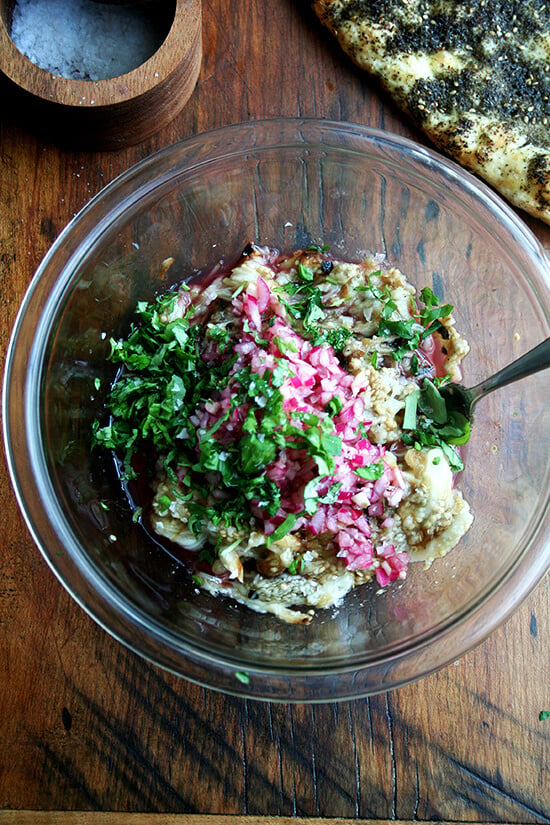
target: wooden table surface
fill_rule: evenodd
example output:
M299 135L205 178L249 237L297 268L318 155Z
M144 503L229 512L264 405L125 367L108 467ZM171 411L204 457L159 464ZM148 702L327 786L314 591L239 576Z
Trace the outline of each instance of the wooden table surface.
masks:
M155 813L267 817L494 822L550 822L550 719L539 720L539 712L550 707L550 581L547 577L510 620L477 649L436 674L392 693L340 704L302 705L271 704L223 696L172 676L138 658L109 637L73 602L49 571L23 525L3 462L0 469L0 807L0 823L117 822L119 818L62 812L142 812L135 825L156 822ZM88 200L115 176L155 150L200 131L238 121L285 115L349 120L425 141L383 94L347 60L314 17L306 0L203 0L204 52L200 80L186 107L168 127L140 145L108 152L80 151L43 142L3 104L0 118L0 335L3 354L16 311L34 269L61 229ZM543 244L550 247L550 227L525 218ZM41 816L13 811L56 811ZM195 823L203 819L188 815L181 821Z

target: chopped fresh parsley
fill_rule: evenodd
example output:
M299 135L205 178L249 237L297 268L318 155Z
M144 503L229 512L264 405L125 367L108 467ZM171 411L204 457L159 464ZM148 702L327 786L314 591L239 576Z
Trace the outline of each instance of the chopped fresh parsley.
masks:
M381 315L377 335L384 338L392 338L397 342L393 354L396 361L401 360L407 353L415 351L423 340L443 326L442 321L450 315L453 309L452 305L448 304L440 305L438 298L429 287L423 288L420 294L421 305L416 317L402 318L388 284L377 286L373 283L373 278L382 274L378 271L369 277L367 289L369 289L374 297L382 303ZM414 375L418 370L418 358L411 367Z
M132 324L127 338L119 341L111 340L110 360L122 368L109 393L108 408L111 415L109 422L102 426L97 420L93 426L93 444L120 452L124 460L124 468L128 478L135 477L132 462L135 452L147 444L152 446L156 452L168 456L167 464L177 467L179 454L192 444L192 435L189 431L189 419L203 398L212 397L225 386L235 358L225 358L214 365L200 358L198 340L201 326L190 324L190 314L165 324L161 316L169 310L176 296L168 295L151 304L139 303L137 309L138 320Z
M248 673L243 671L235 671L235 678L243 684L248 685L250 682L250 677Z
M339 397L335 396L326 403L324 408L327 413L332 416L337 415L341 411L343 407L343 403Z
M301 263L298 263L298 276L300 280L304 282L309 283L313 282L314 277L314 273L310 268Z
M418 389L410 393L405 400L405 406L403 422L403 429L409 431L414 431L417 427L417 414L418 402L420 394L420 390Z
M404 443L418 448L439 446L445 454L453 471L463 470L463 463L452 446L467 443L470 435L470 422L456 411L448 409L438 388L450 380L449 375L432 380L424 379L423 386L409 394L406 399L402 426ZM383 274L379 271L371 274L367 287L358 287L358 289L369 289L375 299L382 303L381 314L377 335L394 341L393 357L398 362L410 352L410 370L412 375L419 375L419 359L416 351L424 339L443 327L443 321L451 314L453 307L449 304L440 304L439 299L428 286L420 291L420 306L415 316L402 318L388 284L377 285L374 280Z
M281 298L281 302L285 307L290 317L301 325L300 331L316 345L327 344L333 347L336 352L341 352L352 333L350 329L344 326L326 328L325 323L327 319L327 309L323 301L322 291L314 284L315 272L300 262L297 268L298 282L283 285L279 291L294 299Z
M329 244L320 245L312 244L305 248L305 251L311 252L324 253L328 252L330 248Z
M365 466L355 468L354 472L361 478L370 481L374 481L382 477L385 469L383 461L379 461Z
M172 499L167 495L161 495L159 498L159 503L163 511L167 511L172 503Z
M329 329L323 332L318 331L317 335L321 337L316 338L316 342L324 342L332 346L335 352L340 352L344 350L347 341L353 332L346 327L341 326L335 328Z
M107 406L110 417L107 423L94 422L92 444L120 453L127 479L135 477L134 456L142 450L162 457L164 469L173 491L158 498L162 511L168 511L174 497L185 500L190 510L189 528L199 535L206 520L216 524L241 527L251 523L251 504L261 508L269 518L275 515L281 503L281 488L267 475L266 470L281 449L303 451L314 463L316 484L335 470L335 458L342 450L341 438L335 433L333 418L343 406L339 398L330 399L325 412L318 415L284 409L281 387L291 368L283 357L274 359L276 365L260 374L247 367L234 369L236 358L233 354L213 360L203 354L204 344L200 339L202 325L192 323L192 312L167 324L163 315L171 310L174 294L149 304L140 301L137 310L138 317L125 340L111 342L111 360L122 367L109 393ZM224 391L231 400L227 409L208 427L197 424L194 415L208 399L221 398ZM218 439L217 432L232 416L242 419L242 429L233 440ZM226 350L226 326L207 325L204 340L214 340ZM270 542L284 536L292 527L298 515L285 520L270 537ZM281 354L297 351L294 342L274 336L275 344ZM209 496L213 475L228 495L218 498ZM312 491L306 506L317 508L318 495Z
M284 383L293 372L292 355L301 351L296 342L305 337L315 346L332 346L335 352L342 352L352 331L345 326L334 325L317 281L318 272L299 262L295 281L277 288L292 330L271 337L273 347L262 371L244 365L232 345L241 332L261 349L271 342L260 335L267 334L267 326L257 328L244 317L240 329L237 321L194 323L192 306L183 316L169 321L177 295L173 292L150 303L140 302L127 339L111 341L110 359L119 370L107 397L108 420L93 423L92 445L112 450L120 456L127 479L135 477L135 457L142 454L159 460L169 485L167 493L156 498L162 514L168 511L175 498L187 503L189 529L200 536L206 523L240 529L251 527L257 509L278 526L265 538L268 546L287 535L302 517L314 515L321 504L337 503L342 483L331 483L343 445L333 421L343 408L343 401L334 395L317 414L285 406ZM452 445L465 443L469 435L469 422L448 413L436 381L424 381L423 387L406 398L403 426L405 443L420 447L438 445L445 451L454 471L463 467ZM374 286L371 277L367 288L382 304L379 334L393 339L396 360L411 350L411 372L418 373L418 358L414 352L424 337L436 330L453 307L441 305L429 288L421 291L423 305L414 318L402 319L388 285ZM268 471L281 454L295 451L308 467L303 488L303 510L278 516L284 498L281 488ZM374 482L384 475L385 465L380 461L354 469L358 478ZM200 561L213 564L221 547L208 544L199 551ZM292 575L302 571L303 559L298 555L288 569ZM369 361L377 369L379 360L375 351ZM359 422L357 433L366 432L364 422ZM222 495L212 495L213 488L223 491ZM235 300L245 284L232 294Z
M281 354L286 354L289 352L298 352L298 347L293 341L289 339L285 339L279 336L273 336L273 342Z

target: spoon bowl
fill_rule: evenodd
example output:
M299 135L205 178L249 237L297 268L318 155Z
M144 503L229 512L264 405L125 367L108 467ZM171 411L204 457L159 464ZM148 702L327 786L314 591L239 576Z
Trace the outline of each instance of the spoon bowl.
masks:
M520 380L532 374L550 367L550 338L547 339L520 357L472 388L467 388L458 384L449 384L440 388L440 393L444 400L448 418L452 413L457 413L471 421L476 403L487 394L505 386L512 382Z
M412 392L406 399L403 424L404 438L407 444L421 444L440 447L446 455L451 467L455 471L463 470L464 466L454 447L466 444L470 438L474 407L480 399L497 389L519 380L550 366L550 338L548 338L525 354L471 388L454 383L440 384L425 378L422 387Z

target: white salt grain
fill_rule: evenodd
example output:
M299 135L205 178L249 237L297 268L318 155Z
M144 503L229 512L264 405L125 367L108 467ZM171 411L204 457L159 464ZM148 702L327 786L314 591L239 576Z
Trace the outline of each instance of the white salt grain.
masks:
M13 10L11 36L15 45L27 58L40 67L54 74L64 77L85 80L98 80L116 77L130 71L145 62L159 47L162 41L156 27L151 25L151 18L144 12L132 7L96 3L92 0L16 0Z

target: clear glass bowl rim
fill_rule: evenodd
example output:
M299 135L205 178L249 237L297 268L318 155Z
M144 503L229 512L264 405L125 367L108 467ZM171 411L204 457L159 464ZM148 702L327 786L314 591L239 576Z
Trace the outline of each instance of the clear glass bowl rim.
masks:
M264 666L246 667L252 683L235 682L234 675L240 661L215 656L181 640L160 626L152 625L118 594L71 545L70 530L60 542L66 552L61 563L54 549L45 545L33 511L32 499L21 483L21 457L12 446L12 419L13 397L18 391L12 374L20 335L30 307L38 300L56 301L74 272L79 257L96 242L104 228L124 212L128 204L160 184L177 169L207 164L224 153L228 140L232 148L225 157L280 144L282 134L291 145L320 143L329 150L354 151L336 144L343 138L384 145L393 151L437 169L448 183L472 194L509 231L523 251L540 263L541 289L546 291L546 312L548 318L549 299L548 260L538 239L505 202L482 182L450 160L406 138L357 124L314 119L280 118L230 125L196 135L169 146L137 163L104 187L66 226L40 264L26 292L15 322L6 357L3 394L3 430L8 468L19 505L34 540L52 571L74 599L103 629L127 647L156 664L199 683L239 695L282 700L326 701L328 689L332 698L345 699L374 693L404 684L446 665L476 646L513 613L550 567L549 498L524 552L503 575L498 587L476 604L470 604L461 616L415 644L410 644L381 660L323 668L310 665L274 671ZM369 671L419 657L430 646L429 662L406 678L389 676L379 688L369 686ZM268 684L272 675L293 681L285 695L272 697ZM354 688L346 687L341 695L335 695L333 679L341 674L354 674ZM158 642L183 659L181 669L153 652ZM132 644L133 630L138 627L155 642L148 651ZM309 680L324 683L317 697L305 697ZM25 431L33 431L32 405L25 405ZM100 597L105 611L90 604L87 594L90 588ZM86 237L73 246L72 239L87 224ZM39 329L35 337L45 345L45 334ZM19 392L27 398L30 381ZM242 140L249 141L245 149L238 148ZM47 311L41 329L47 329ZM536 549L534 560L525 558ZM40 462L39 450L32 457ZM56 534L64 534L57 524ZM65 573L71 568L70 582ZM121 191L122 197L110 202ZM208 154L201 152L207 143ZM334 137L334 146L326 140Z

